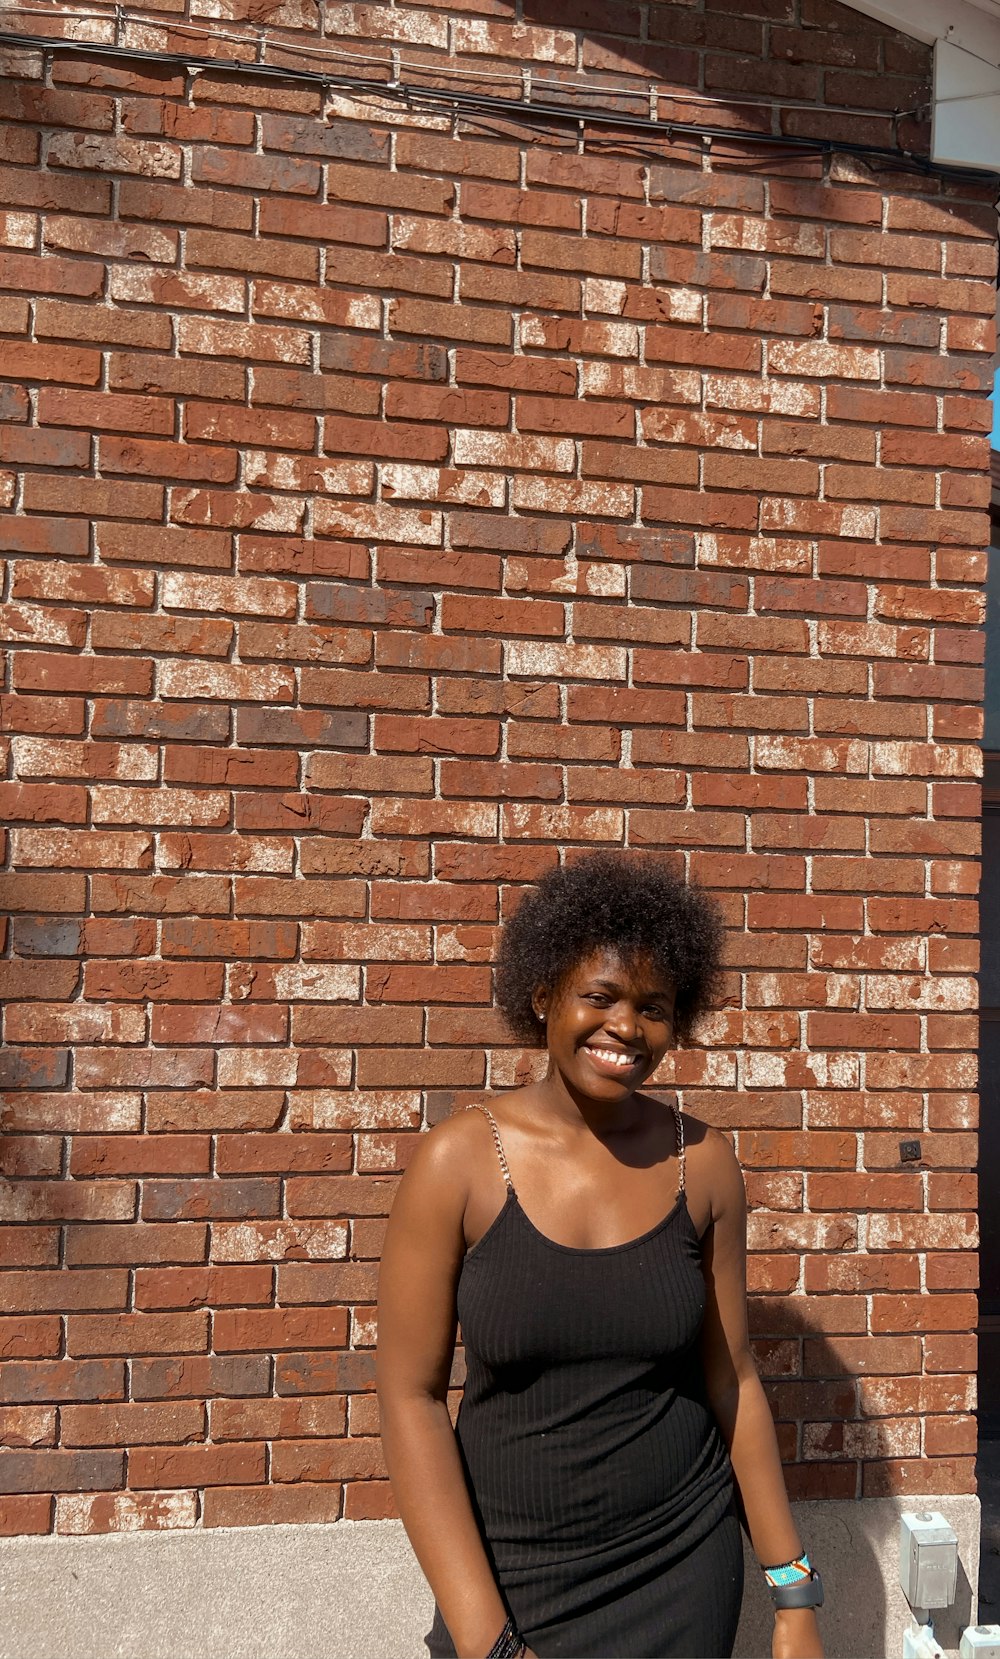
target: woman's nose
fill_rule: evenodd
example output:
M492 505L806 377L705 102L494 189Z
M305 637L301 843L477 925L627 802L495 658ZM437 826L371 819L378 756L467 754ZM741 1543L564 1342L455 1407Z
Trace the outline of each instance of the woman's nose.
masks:
M638 1030L638 1021L635 1009L629 1004L620 1002L609 1009L605 1023L607 1028L624 1040L634 1040Z

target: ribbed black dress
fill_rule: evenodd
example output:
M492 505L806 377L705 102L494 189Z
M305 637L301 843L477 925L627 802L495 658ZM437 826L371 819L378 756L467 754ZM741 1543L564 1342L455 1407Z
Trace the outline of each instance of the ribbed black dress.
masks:
M682 1119L676 1114L680 1175L677 1201L661 1222L636 1240L605 1249L577 1249L557 1244L540 1233L519 1206L495 1122L487 1111L507 1187L506 1203L494 1222L465 1258L458 1285L458 1312L465 1342L467 1379L456 1431L474 1509L498 1585L529 1646L543 1659L716 1659L731 1654L742 1599L742 1546L729 1459L707 1401L697 1345L706 1300L699 1241L685 1201ZM426 1642L432 1659L446 1659L456 1652L438 1611Z

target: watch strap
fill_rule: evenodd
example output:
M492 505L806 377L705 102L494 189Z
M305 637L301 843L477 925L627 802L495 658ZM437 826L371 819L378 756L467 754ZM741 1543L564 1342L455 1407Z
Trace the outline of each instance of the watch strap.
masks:
M825 1601L821 1576L817 1570L812 1568L807 1577L800 1578L796 1583L770 1586L771 1599L776 1609L812 1608L821 1607Z

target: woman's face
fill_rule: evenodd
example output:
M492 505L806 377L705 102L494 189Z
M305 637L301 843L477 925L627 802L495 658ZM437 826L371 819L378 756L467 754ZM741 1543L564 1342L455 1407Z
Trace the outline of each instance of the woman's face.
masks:
M659 975L647 957L622 959L616 952L604 948L579 961L552 995L540 987L534 998L535 1012L544 1016L550 1057L569 1086L589 1098L610 1102L627 1096L651 1076L673 1040L675 984Z

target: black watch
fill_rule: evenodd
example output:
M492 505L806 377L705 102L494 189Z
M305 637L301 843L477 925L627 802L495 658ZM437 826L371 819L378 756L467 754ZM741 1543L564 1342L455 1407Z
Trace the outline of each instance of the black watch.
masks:
M824 1594L822 1580L818 1571L814 1567L807 1578L802 1578L793 1584L769 1586L773 1604L776 1609L818 1608L824 1604Z

